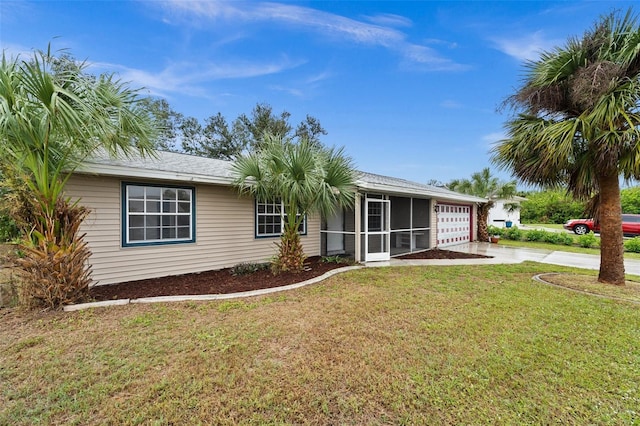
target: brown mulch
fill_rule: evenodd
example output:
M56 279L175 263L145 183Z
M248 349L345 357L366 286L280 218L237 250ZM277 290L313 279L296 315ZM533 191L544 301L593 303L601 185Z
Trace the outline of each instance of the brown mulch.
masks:
M296 274L292 273L282 273L274 276L269 270L262 270L244 275L232 275L230 268L205 272L133 281L110 285L95 286L90 289L90 296L93 300L98 301L121 299L133 299L145 297L206 294L225 294L284 286L304 281L322 275L328 271L349 265L334 263L323 263L320 256L307 258L305 271ZM453 251L434 249L399 257L401 259L453 259L486 257L479 255L462 253Z

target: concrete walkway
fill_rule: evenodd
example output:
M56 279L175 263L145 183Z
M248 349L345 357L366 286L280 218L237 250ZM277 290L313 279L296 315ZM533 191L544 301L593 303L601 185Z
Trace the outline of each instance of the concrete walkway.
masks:
M479 242L470 243L447 247L447 250L493 256L487 259L459 259L447 260L443 259L431 260L404 260L392 258L389 262L369 262L365 265L371 267L380 266L421 265L473 265L519 263L529 260L544 263L588 269L599 269L600 261L600 256L559 251L515 247ZM640 260L628 259L625 262L625 272L629 274L640 275Z

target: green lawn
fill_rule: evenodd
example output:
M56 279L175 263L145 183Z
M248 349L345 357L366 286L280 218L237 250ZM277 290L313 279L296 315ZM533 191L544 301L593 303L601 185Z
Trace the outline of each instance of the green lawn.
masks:
M522 224L525 226L534 228L539 229L545 229L543 228L552 229L564 229L562 224Z
M517 265L381 268L368 268L336 276L322 283L269 297L229 301L125 306L68 313L28 313L0 309L0 424L315 424L637 424L640 420L640 306L583 295L532 281L534 273L576 270L529 262Z

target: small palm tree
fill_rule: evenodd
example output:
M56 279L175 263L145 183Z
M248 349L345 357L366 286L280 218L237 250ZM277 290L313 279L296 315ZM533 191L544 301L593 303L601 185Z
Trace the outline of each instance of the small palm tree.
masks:
M273 265L274 272L287 271L298 272L302 270L305 257L298 230L306 215L317 213L328 216L337 208L353 205L355 193L355 174L350 159L343 154L343 149L329 149L317 143L303 139L298 143L294 143L290 140L267 134L258 150L238 158L233 166L237 177L235 183L241 194L248 194L260 201L280 200L285 208L283 229L277 257Z
M481 241L489 241L488 226L488 217L490 209L495 205L494 199L499 198L508 198L513 197L516 193L516 181L502 182L496 177L492 176L489 168L485 168L480 172L472 173L471 179L460 179L451 181L447 186L451 190L488 199L488 202L478 206L477 215L478 231L478 239Z
M9 59L3 55L0 67L0 161L4 182L11 189L4 199L11 204L12 215L23 231L20 249L24 255L16 261L23 272L25 302L31 305L43 305L50 308L77 301L87 295L90 280L89 250L79 231L79 226L88 213L86 209L64 196L64 187L72 173L85 158L100 149L115 155L132 153L134 149L144 153L150 148L153 134L149 116L138 106L136 93L111 76L92 77L83 73L84 64L62 63L47 52L37 51L28 61L17 58Z
M623 240L621 223L620 176L629 179L640 179L640 27L630 9L622 18L614 13L602 18L580 39L572 38L562 47L542 53L539 60L527 63L524 85L506 101L518 112L517 116L506 123L507 137L493 148L493 161L500 166L510 170L522 181L544 187L564 187L577 199L592 200L591 214L601 223L601 256L599 282L624 285Z

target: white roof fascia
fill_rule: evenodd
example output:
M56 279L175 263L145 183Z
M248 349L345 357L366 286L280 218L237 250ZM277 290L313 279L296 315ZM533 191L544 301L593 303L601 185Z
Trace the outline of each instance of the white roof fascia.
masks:
M136 178L160 180L167 180L185 182L191 182L212 184L225 185L229 186L233 184L233 180L229 178L208 175L196 174L182 173L171 171L166 171L129 167L91 163L86 163L75 171L77 173L113 176L117 176L123 178Z
M423 190L412 188L407 188L381 184L358 181L356 186L360 189L363 189L388 193L394 193L402 195L424 195L439 200L460 201L480 203L486 203L488 200L484 198L472 196L464 194L444 194L434 191Z

